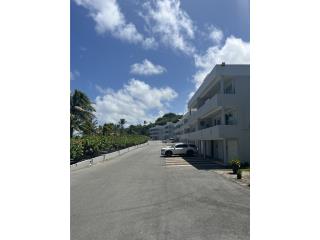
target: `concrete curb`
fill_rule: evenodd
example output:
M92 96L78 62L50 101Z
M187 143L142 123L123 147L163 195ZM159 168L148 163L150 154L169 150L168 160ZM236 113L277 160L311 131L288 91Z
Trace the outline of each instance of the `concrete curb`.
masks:
M149 142L143 144L137 145L127 148L114 152L106 154L101 155L91 159L86 160L70 165L70 169L71 171L80 169L88 167L90 167L99 163L110 160L129 152L133 150L138 149L145 146L149 145Z

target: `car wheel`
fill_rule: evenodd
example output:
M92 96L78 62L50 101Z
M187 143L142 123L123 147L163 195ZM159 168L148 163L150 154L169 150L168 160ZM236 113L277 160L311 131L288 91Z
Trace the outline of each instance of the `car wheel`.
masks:
M172 156L172 151L167 151L166 150L165 155L168 157Z
M187 156L193 156L194 154L193 150L188 150L187 152Z

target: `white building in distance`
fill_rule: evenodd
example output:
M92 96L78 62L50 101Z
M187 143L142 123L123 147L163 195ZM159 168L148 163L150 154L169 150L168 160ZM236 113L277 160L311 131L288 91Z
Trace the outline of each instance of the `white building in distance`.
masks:
M150 136L152 140L163 140L171 138L174 138L175 134L174 136L175 125L171 122L168 122L164 125L158 125L154 127L149 129Z

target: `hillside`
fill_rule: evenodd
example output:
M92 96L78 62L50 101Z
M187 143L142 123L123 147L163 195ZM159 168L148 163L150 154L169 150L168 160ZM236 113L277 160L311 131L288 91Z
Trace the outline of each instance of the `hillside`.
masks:
M178 122L178 121L182 116L183 115L178 115L174 113L166 113L168 114L164 114L162 117L158 118L155 122L155 125L164 125L168 122L172 122L174 123Z

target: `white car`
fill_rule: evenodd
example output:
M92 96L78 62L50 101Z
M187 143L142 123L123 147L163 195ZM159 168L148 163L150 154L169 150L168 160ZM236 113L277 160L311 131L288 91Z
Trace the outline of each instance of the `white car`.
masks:
M178 155L186 155L191 156L197 153L197 147L193 144L179 143L177 143L172 146L168 146L161 149L161 155L167 156Z

